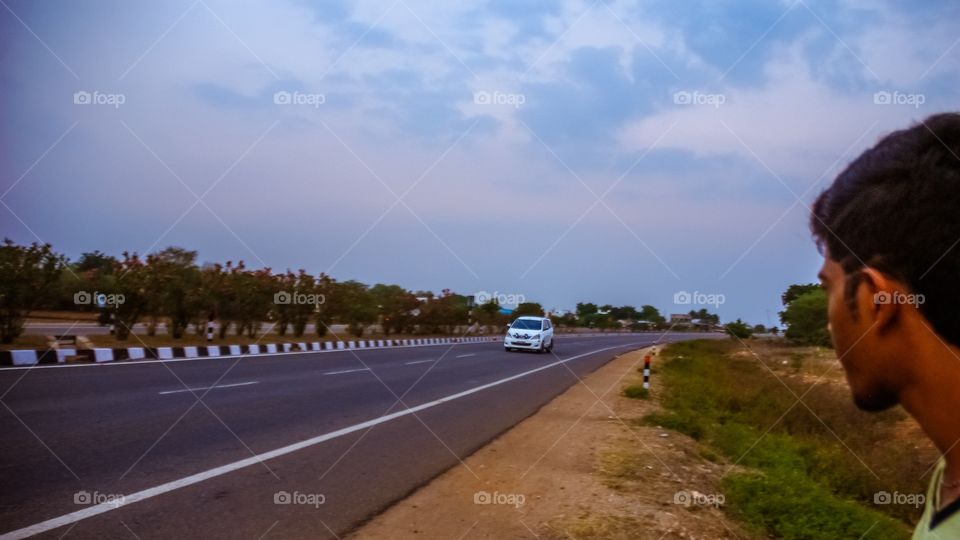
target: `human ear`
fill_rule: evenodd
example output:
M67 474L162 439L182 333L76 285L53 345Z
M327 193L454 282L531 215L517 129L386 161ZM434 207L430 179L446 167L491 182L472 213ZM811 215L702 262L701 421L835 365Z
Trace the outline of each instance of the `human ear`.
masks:
M904 294L897 282L875 268L866 267L861 270L860 284L857 291L858 304L858 311L869 320L871 325L876 326L878 331L882 333L890 331L900 321L900 310L904 307L899 300Z

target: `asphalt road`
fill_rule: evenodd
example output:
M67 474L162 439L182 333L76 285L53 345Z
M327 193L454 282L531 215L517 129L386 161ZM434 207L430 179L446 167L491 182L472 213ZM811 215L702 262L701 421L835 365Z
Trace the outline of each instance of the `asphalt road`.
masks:
M505 353L500 343L487 343L229 358L0 370L0 539L39 532L41 538L137 537L142 538L331 538L346 532L420 486L535 411L579 379L620 353L651 344L702 337L696 334L639 334L603 337L558 338L554 354Z

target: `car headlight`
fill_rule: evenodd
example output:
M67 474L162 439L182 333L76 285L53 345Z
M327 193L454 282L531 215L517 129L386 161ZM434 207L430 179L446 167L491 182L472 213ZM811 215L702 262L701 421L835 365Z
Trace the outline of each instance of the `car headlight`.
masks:
M536 340L535 341L540 339L540 335L538 334L534 334L531 338L532 340Z

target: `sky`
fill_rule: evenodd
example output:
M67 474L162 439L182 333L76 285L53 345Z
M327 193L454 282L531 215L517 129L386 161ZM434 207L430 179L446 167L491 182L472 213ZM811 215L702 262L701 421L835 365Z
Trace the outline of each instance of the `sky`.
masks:
M811 203L845 165L889 131L904 128L936 112L956 110L960 75L959 5L955 2L795 1L439 1L173 0L165 2L2 0L0 4L0 234L21 243L47 242L73 259L88 251L149 253L173 245L198 251L200 261L244 260L248 266L326 272L337 278L400 284L408 289L496 294L539 302L549 309L572 309L578 301L655 306L667 314L705 307L726 319L776 325L781 293L791 284L813 282L821 260L806 226Z

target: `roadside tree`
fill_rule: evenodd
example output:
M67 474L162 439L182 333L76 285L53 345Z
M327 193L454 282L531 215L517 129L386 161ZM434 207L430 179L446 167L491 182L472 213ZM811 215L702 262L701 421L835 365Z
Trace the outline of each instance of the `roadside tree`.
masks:
M29 246L20 246L6 238L0 248L0 342L8 344L21 335L26 317L37 307L52 299L50 295L56 290L64 264L63 257L54 253L50 245L33 243Z

